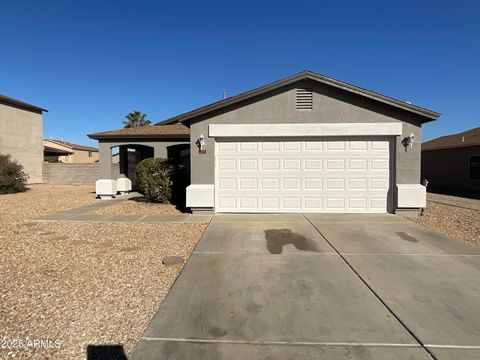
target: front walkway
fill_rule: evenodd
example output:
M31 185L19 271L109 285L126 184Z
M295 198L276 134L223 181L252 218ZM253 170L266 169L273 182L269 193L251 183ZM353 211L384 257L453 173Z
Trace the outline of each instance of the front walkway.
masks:
M190 214L170 215L106 215L92 214L93 211L106 207L118 204L131 198L141 196L137 193L132 193L128 195L120 195L116 198L111 200L99 200L93 204L50 214L31 219L29 221L39 222L46 221L74 221L97 222L129 222L152 223L209 223L212 217L211 215L194 215Z
M432 232L393 215L216 215L132 355L133 360L174 359L379 359L383 360L480 359L480 251Z

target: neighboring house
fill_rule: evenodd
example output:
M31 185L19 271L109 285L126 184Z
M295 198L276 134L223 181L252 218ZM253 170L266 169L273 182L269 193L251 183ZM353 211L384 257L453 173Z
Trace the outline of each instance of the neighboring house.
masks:
M152 126L91 134L90 138L99 139L101 178L112 178L111 147L120 146L120 163L130 144L142 150L143 156L170 157L170 153L181 159L172 149L177 148L185 156L185 143L189 142L190 154L189 170L191 182L186 191L186 204L194 212L244 212L249 213L300 212L354 213L416 212L426 204L425 188L420 185L420 145L422 124L439 118L439 113L307 71L300 73L267 85L183 114Z
M43 151L42 143L43 135L42 114L48 110L15 99L0 95L0 154L9 154L23 166L25 172L29 177L28 183L42 183L42 173Z
M61 140L51 139L44 139L43 141L45 156L45 160L55 160L55 158L58 162L69 163L88 163L97 162L99 159L99 152L97 148L93 147L76 144L69 142ZM55 156L52 150L55 150L59 153Z
M422 144L422 179L428 179L428 186L433 189L469 193L480 195L480 127L479 127L460 133L441 137L428 141Z

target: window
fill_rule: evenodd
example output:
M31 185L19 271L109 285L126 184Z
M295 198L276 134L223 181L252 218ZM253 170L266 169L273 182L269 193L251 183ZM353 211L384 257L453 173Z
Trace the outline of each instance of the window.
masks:
M300 88L296 89L296 109L299 110L312 110L313 108L313 92L312 88Z
M92 157L92 153L90 150L88 153L88 157Z
M470 157L470 179L475 180L480 180L480 155L478 156L474 156Z

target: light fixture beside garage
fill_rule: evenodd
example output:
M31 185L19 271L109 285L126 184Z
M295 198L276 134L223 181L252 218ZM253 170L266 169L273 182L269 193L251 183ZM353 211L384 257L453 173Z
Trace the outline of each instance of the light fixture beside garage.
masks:
M205 148L204 150L205 145L205 141L204 136L202 133L197 140L196 143L196 144L199 150L198 149L199 154L205 154L206 152Z
M404 145L405 149L406 152L407 150L407 148L410 144L410 148L413 148L413 145L416 140L416 136L412 133L410 135L406 137L402 140L402 144Z

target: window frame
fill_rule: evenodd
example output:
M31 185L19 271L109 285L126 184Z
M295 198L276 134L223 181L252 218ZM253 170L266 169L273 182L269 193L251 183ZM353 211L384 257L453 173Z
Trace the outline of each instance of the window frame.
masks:
M473 178L472 175L472 164L473 158L478 158L478 160L474 160L479 164L478 166L480 169L480 154L476 155L473 155L469 156L468 168L469 170L469 180L472 181L480 181L480 170L478 170L479 172L479 177L477 178Z

